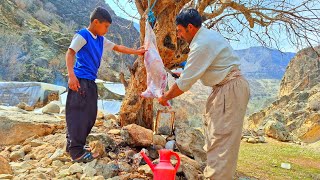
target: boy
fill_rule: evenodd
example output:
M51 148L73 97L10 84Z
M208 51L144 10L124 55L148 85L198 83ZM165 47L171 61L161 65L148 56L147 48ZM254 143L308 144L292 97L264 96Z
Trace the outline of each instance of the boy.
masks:
M68 85L69 86L66 107L67 137L67 144L66 151L70 153L71 157L74 162L87 162L91 161L98 156L88 151L84 148L87 137L95 123L97 112L97 101L98 97L97 92L97 88L95 81L100 64L103 52L112 50L123 53L130 54L143 55L146 50L142 49L135 50L121 45L117 45L107 39L103 36L107 33L112 21L111 17L107 10L101 7L97 7L90 15L90 24L88 28L80 30L74 37L66 54L66 64L69 76ZM74 65L74 59L76 56L76 61Z

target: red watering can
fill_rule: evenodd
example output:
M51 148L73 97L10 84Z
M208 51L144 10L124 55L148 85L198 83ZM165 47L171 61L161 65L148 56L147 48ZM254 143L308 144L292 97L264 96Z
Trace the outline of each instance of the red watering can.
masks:
M143 151L140 152L146 162L150 167L154 175L154 180L175 180L176 173L180 165L180 158L178 154L170 150L164 149L160 150L159 149L160 160L159 164L156 165L152 163L148 157L147 157ZM173 167L170 161L170 158L173 154L177 159L178 161L175 167Z

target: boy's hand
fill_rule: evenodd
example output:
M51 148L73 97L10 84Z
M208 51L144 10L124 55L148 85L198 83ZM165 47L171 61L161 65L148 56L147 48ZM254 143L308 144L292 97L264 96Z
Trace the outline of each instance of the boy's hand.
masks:
M135 51L137 51L137 55L144 55L144 54L147 50L143 47L145 46L141 46L140 48Z
M74 91L78 91L79 87L80 89L80 84L76 76L74 75L70 76L69 75L68 85L70 89Z

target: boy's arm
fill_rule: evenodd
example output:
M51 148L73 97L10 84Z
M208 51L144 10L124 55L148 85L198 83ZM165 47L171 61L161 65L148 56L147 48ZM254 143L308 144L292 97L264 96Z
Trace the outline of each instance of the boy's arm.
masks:
M129 54L144 55L144 54L147 50L144 49L144 47L140 47L139 49L135 49L129 48L125 46L121 45L115 45L113 48L113 50L121 53Z
M66 64L69 78L68 83L69 88L74 91L78 91L78 90L80 87L79 81L78 80L74 73L73 67L74 65L74 59L76 52L72 49L70 47L66 53Z

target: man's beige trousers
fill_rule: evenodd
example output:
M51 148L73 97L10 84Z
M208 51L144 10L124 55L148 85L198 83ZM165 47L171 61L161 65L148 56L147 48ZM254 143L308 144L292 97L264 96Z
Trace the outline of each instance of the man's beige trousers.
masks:
M204 127L205 133L206 144L204 148L207 152L207 165L204 171L204 175L206 179L215 180L231 180L234 176L237 164L238 155L242 132L243 122L250 94L248 82L241 76L231 80L222 86L216 87L215 86L207 101Z

